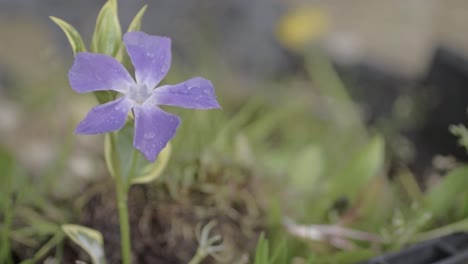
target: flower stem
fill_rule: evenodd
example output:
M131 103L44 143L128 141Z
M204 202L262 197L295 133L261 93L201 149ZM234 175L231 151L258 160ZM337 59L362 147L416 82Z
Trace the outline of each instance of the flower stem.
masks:
M206 257L207 257L208 254L203 250L198 249L194 257L190 260L189 264L197 264L201 263L202 260Z
M131 162L130 169L126 178L127 183L130 184L131 184L132 178L133 177L135 176L135 172L137 163L138 155L137 155L138 153L136 149L133 149L131 160Z
M117 180L116 183L118 208L120 229L121 238L121 242L122 264L131 264L131 248L130 229L128 211L127 201L127 197L128 197L126 188L122 184L121 180Z
M121 240L121 244L122 264L131 264L131 248L130 229L128 211L128 181L122 177L122 173L120 169L120 163L116 141L116 133L111 133L112 156L114 169L114 178L116 186L117 202L118 207L119 221Z

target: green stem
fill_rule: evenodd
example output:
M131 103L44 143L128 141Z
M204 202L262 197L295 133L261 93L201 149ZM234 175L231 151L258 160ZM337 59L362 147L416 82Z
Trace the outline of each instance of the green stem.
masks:
M207 255L205 251L203 250L198 249L194 257L190 260L189 264L197 264L201 263L201 262Z
M130 229L128 212L127 199L128 195L125 186L122 186L121 180L117 180L116 182L117 196L119 219L121 239L122 263L125 264L131 264L131 248Z
M442 236L458 231L463 231L468 229L468 218L462 220L448 225L418 234L414 236L411 240L411 242L418 242L431 239Z
M120 231L121 238L121 242L122 264L131 264L131 247L130 230L127 199L128 197L128 181L124 181L121 173L119 156L117 152L116 143L116 136L114 132L110 134L111 139L112 151L112 155L114 170L114 178L116 185L117 202L118 208Z
M137 166L138 153L136 149L133 149L131 161L131 165L126 179L127 181L127 183L131 184L132 177L134 177L135 171Z

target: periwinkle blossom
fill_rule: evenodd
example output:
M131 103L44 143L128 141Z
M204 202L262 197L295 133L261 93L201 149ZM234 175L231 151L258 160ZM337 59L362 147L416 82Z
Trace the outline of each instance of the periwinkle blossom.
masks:
M113 101L94 107L80 123L74 132L78 134L97 134L120 130L125 124L128 112L132 109L135 117L135 130L133 144L149 161L155 161L159 153L174 136L180 123L179 117L161 110L158 105L166 105L197 109L207 109L220 108L216 98L213 85L210 81L200 77L196 77L175 85L165 85L155 88L168 72L171 62L171 40L166 37L152 36L142 32L127 32L122 39L135 69L135 81L122 64L112 57L107 55L84 52L78 53L68 75L71 87L78 93L83 93L96 91L111 90L119 92L122 96Z

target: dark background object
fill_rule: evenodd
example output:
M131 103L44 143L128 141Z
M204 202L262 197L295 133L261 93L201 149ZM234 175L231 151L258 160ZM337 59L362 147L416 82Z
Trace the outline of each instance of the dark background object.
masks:
M334 65L339 75L349 90L350 94L355 101L360 105L364 120L369 125L373 125L377 123L382 119L387 119L391 117L393 106L398 97L407 92L410 87L414 86L414 81L403 77L380 65L364 61L354 64L341 64L335 63Z
M468 157L465 149L457 144L457 138L450 133L448 127L453 124L463 124L467 125L468 87L468 60L455 50L444 47L439 47L435 52L431 65L427 74L421 82L419 87L420 93L429 93L431 98L431 103L425 115L427 117L425 122L419 127L408 133L410 138L416 146L418 159L425 162L418 164L414 164L417 171L428 166L430 161L434 155L438 154L455 156L458 160L468 161Z
M468 156L465 149L459 145L457 137L449 132L449 126L455 124L463 124L468 125L467 109L468 105L468 60L460 53L447 47L440 46L435 51L427 73L419 79L411 80L398 75L379 65L365 62L349 65L335 64L338 73L347 85L352 96L361 106L365 121L370 126L380 126L386 122L394 122L391 126L397 132L407 138L412 144L414 152L414 159L404 160L394 157L398 162L402 162L409 166L419 179L423 180L425 174L432 170L432 161L435 155L450 155L461 161L468 161ZM403 122L393 115L398 111L397 99L403 96L410 98L413 109L405 119L410 121ZM389 133L391 138L396 133Z
M362 264L464 264L468 263L468 234L464 232L460 232L435 239L422 242L412 246L399 252L386 254L361 263Z

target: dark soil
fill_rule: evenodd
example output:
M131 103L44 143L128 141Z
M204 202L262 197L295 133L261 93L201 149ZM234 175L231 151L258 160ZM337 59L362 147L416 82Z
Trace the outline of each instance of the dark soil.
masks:
M255 249L258 236L263 228L262 223L263 213L255 198L251 182L244 182L219 187L219 192L208 193L193 189L181 198L176 199L170 198L163 185L155 186L132 186L129 196L129 211L131 224L132 238L133 263L166 263L171 264L188 263L195 253L198 247L198 243L195 236L197 226L206 224L214 219L218 223L210 234L214 235L219 234L223 237L222 243L226 249L222 254L228 256L226 263L247 263ZM98 230L104 235L105 251L108 263L121 263L120 248L120 240L117 209L112 184L109 180L104 187L87 202L81 214L80 224ZM86 253L71 244L65 252L64 263L73 263L77 260L88 260ZM219 263L215 258L208 257L202 263ZM249 199L241 198L249 196Z

